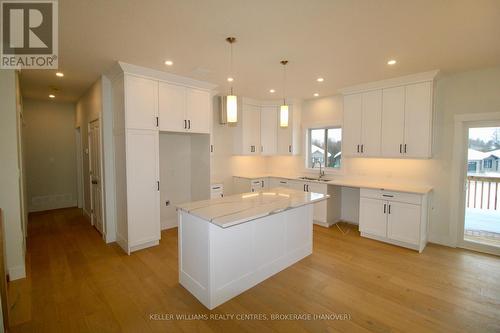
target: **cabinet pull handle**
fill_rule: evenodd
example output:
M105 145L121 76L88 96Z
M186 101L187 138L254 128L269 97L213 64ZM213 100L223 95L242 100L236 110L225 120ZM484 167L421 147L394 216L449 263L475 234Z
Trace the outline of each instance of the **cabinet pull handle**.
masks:
M280 181L281 184L286 184L288 182L284 181Z
M262 179L261 184L262 188L264 188L264 181Z
M384 207L383 211L384 209L384 214L386 214L386 208L387 204L384 203Z
M407 153L407 144L404 144L404 153Z
M360 151L360 146L358 143L357 148L357 153L361 152Z
M392 195L384 194L381 196L393 198L395 196Z
M261 152L263 152L263 146L261 144Z
M191 120L188 120L188 129L191 129Z
M156 127L159 127L159 118L157 115L156 120Z
M157 191L160 191L160 183L161 182L157 181Z
M290 154L292 151L292 147L293 146L289 145L289 150L288 148Z
M213 153L214 151L214 145L212 145L214 144L210 145L210 152Z
M364 144L362 144L361 147L361 153L364 153Z
M303 191L306 192L306 184L303 184Z
M388 214L391 214L391 204L389 204L388 207Z
M184 129L187 129L187 120L184 120Z
M400 153L402 153L402 144L400 144L399 149Z

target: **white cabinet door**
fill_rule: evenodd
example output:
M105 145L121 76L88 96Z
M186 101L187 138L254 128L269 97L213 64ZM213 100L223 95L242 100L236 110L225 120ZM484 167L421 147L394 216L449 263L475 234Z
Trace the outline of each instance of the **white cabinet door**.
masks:
M185 130L186 97L186 88L181 86L176 85L163 82L160 82L158 89L158 102L160 131L184 132Z
M359 230L362 232L373 235L383 237L387 237L387 202L382 200L361 197L360 200L359 228Z
M403 155L404 136L405 102L405 87L387 88L383 90L382 128L381 145L381 153L383 157L402 157Z
M324 201L318 202L314 204L313 215L313 220L325 223L327 222L327 202L325 199ZM308 192L313 192L318 193L327 194L328 191L327 186L329 186L325 184L311 183L307 183L307 188Z
M148 129L150 130L157 129L158 103L158 81L130 75L125 75L125 102L126 128L137 129Z
M431 157L431 145L432 135L431 131L432 125L432 82L424 82L406 86L405 111L405 146L406 152L405 156L417 158L426 158Z
M363 102L362 94L353 94L344 96L343 117L342 140L342 156L359 156L358 150L361 143L362 106Z
M249 155L256 155L260 153L260 107L252 105L245 105L244 103L243 108L242 126L243 134L243 153Z
M159 82L159 129L162 131L168 131L181 132L185 131L186 119L185 115L186 105L186 88L181 86L174 85L162 82Z
M289 105L289 123L287 127L283 127L279 126L279 120L277 123L277 155L293 155L293 146L294 124L294 118L293 105ZM277 113L279 116L279 107L276 107Z
M301 191L305 191L305 182L299 181L289 181L288 184L291 189L293 189Z
M187 131L195 133L203 133L207 134L210 133L211 108L210 93L207 91L192 89L187 88L186 99L186 118L188 122Z
M127 220L128 224L128 235L129 247L160 239L160 201L159 182L159 135L158 131L148 130L127 130L126 145L127 202L128 216Z
M362 118L360 126L361 126L361 155L369 157L380 156L381 132L382 106L382 90L376 90L364 93L363 92L362 101Z
M277 107L273 106L263 106L261 110L260 124L261 132L261 155L273 155L277 153L277 140L278 122L278 118Z
M388 208L387 237L390 239L413 244L419 244L421 213L421 206L411 204L395 202L388 202Z

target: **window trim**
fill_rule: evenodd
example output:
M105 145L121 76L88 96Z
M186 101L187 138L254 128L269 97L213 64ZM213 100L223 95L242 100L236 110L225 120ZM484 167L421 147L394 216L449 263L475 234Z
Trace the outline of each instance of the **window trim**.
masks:
M319 167L313 168L309 167L309 162L311 141L310 134L311 130L320 129L341 129L343 137L343 128L341 123L335 124L315 124L305 125L303 134L305 139L304 142L304 172L319 172ZM339 168L323 167L325 174L344 174L344 162L342 157L341 163ZM329 134L325 130L325 145L327 145L327 135ZM327 152L327 147L325 147L325 156Z

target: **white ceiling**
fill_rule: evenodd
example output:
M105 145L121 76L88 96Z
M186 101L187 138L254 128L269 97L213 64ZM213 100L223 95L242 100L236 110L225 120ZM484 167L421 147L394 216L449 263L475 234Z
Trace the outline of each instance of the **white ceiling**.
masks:
M288 97L309 98L317 91L321 96L334 94L339 88L355 84L435 69L440 69L447 73L498 65L500 64L500 0L304 0L298 1L276 0L176 0L135 0L59 0L59 64L66 77L58 79L52 70L27 70L22 72L21 81L24 96L34 98L46 98L53 84L60 89L56 100L76 101L97 78L117 60L161 70L218 84L223 92L228 88L226 80L229 58L229 47L224 39L228 36L237 36L238 40L234 47L235 67L235 93L255 98L279 98L282 93L282 67L278 62L284 58L289 60L287 78L287 93ZM398 64L391 67L385 64L389 58L397 58ZM168 67L163 64L165 59L174 60L174 66ZM318 76L326 78L322 84L315 82ZM268 92L270 88L277 89L274 96Z

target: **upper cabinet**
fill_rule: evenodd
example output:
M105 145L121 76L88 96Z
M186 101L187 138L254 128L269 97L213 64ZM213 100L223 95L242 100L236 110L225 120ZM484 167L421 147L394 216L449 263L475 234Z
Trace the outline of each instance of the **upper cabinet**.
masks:
M360 157L416 158L432 158L433 86L434 79L438 72L433 71L400 78L367 84L342 90L344 94L343 152L343 156Z
M261 101L245 98L240 98L240 103L238 106L238 120L234 133L233 153L236 155L263 155L267 156L282 155L295 155L300 153L300 102L296 102L289 104L289 122L287 127L280 127L279 120L279 102L267 101Z
M163 82L159 82L158 96L159 116L159 130L164 131L202 133L210 133L211 109L210 93L207 91L195 89Z
M158 105L158 81L133 75L125 75L125 109L127 128L134 129L157 129Z
M261 155L273 155L277 154L278 134L278 107L274 106L263 106L261 109L260 121L261 147Z
M238 120L235 130L234 128L233 153L237 155L258 155L261 151L261 139L260 135L261 123L261 106L243 103L238 108Z
M380 128L382 113L382 90L374 90L369 92L347 95L344 98L344 115L343 138L343 152L344 156L358 156L373 157L381 155L380 154L381 126Z

